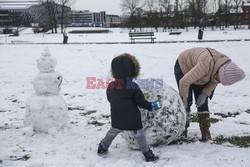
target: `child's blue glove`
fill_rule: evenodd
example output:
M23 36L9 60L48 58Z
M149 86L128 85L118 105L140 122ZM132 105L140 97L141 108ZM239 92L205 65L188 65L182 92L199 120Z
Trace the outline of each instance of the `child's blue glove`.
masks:
M159 109L163 106L162 105L157 99L157 101L151 102L152 109L149 111L154 111Z

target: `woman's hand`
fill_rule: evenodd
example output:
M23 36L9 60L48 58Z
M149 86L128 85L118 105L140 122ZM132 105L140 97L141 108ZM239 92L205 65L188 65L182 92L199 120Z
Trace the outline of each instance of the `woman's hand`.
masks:
M200 96L199 96L197 100L196 105L197 108L203 105L205 102L208 96L204 93L202 92Z

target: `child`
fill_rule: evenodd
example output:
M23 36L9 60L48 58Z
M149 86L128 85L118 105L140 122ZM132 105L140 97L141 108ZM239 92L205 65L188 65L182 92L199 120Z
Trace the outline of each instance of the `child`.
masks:
M140 67L139 63L135 57L129 54L125 53L113 59L111 65L113 77L116 79L108 85L107 92L107 98L110 103L111 109L111 121L112 127L107 133L104 139L100 142L97 153L102 154L107 153L109 147L116 136L121 132L125 130L133 131L138 144L141 150L147 161L155 161L159 157L153 154L152 150L150 150L145 137L143 133L142 127L141 116L140 111L138 107L146 109L150 111L161 109L161 105L159 101L151 102L146 101L142 92L136 83L131 80L139 75Z

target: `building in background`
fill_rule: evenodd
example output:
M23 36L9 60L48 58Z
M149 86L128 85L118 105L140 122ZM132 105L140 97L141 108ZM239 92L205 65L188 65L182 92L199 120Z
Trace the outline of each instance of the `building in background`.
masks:
M248 28L250 29L250 1L246 2L242 2L243 18L242 16L243 24L244 24L249 26Z
M116 15L106 15L107 21L107 27L119 27L120 26L122 22L122 18L120 16Z
M10 25L12 21L11 22L11 18L10 18L7 10L0 10L0 26Z
M82 11L78 11L72 10L71 16L72 24L70 25L80 27L87 26L91 26L92 22L92 12L91 12L88 10Z
M40 0L0 0L0 26L9 29L9 27L18 27L23 26L28 27L33 26L40 27L45 31L46 31L52 28L51 27L48 22L49 22L49 16L47 8L46 10L47 3L42 3L42 1ZM62 17L63 15L63 25L67 25L71 24L71 8L66 6L62 7L64 6L58 4L54 4L56 9L55 10L55 19L52 20L56 20L56 24L55 24L58 28L62 21ZM62 11L64 11L64 14L62 15Z
M48 24L50 18L46 7L46 2L45 4L40 0L0 0L0 26L5 27L9 27L14 26L12 27L23 26L30 26L43 27L46 31L52 27ZM105 11L96 12L92 12L88 10L80 11L82 10L75 10L71 11L71 8L67 7L66 6L63 11L61 6L61 5L57 4L56 9L56 25L60 26L59 25L61 21L61 15L62 11L68 16L64 22L66 26L72 25L70 26L87 27L107 27L107 17ZM118 16L112 15L109 19L109 26L115 26L119 25L120 21ZM22 20L22 24L21 21L17 24L18 20ZM13 14L15 17L17 18L13 18ZM23 20L25 16L25 22ZM23 18L21 19L20 14Z
M41 4L42 3L41 0L0 0L0 10L5 10L20 9L26 9L32 6Z
M40 5L41 5L41 1L39 0L21 0L23 1L17 0L0 0L0 26L11 26L13 24L13 20L16 20L12 18L11 17L10 11L11 12L15 11L15 13L20 12L20 13L25 12L25 10L33 6Z
M106 27L106 12L104 11L102 11L98 13L94 12L93 14L93 18L92 27Z
M92 12L88 10L82 11L78 11L74 10L71 15L72 19L72 26L89 26L96 27L106 27L106 13L105 11L97 12Z

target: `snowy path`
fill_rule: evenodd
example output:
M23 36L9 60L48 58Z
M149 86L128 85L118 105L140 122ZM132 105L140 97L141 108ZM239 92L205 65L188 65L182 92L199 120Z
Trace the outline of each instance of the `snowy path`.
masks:
M38 134L32 137L22 134L25 133L23 122L25 110L25 103L27 99L34 91L31 83L38 72L36 65L36 60L47 45L0 45L0 150L0 166L9 167L40 167L105 166L125 166L129 167L138 166L183 166L187 167L200 166L237 166L246 167L250 166L250 148L240 148L234 145L227 143L220 145L209 143L196 142L179 145L165 145L154 149L156 153L160 155L160 160L155 163L146 163L143 158L140 152L134 151L128 149L125 141L120 136L114 141L106 158L97 156L96 151L99 142L110 127L109 110L109 105L106 99L105 90L92 90L86 89L86 77L94 77L102 79L110 78L110 63L113 57L124 52L128 52L135 55L139 60L142 66L140 78L163 78L164 82L176 89L176 85L173 72L173 66L179 53L185 49L197 46L212 47L226 54L236 62L239 66L245 70L246 78L242 81L232 86L228 87L218 86L213 99L210 103L210 108L213 118L218 118L222 121L212 124L211 131L213 138L222 135L227 137L238 136L250 136L250 114L245 112L250 109L250 91L249 86L250 78L250 69L249 64L250 60L249 51L250 42L223 42L219 43L186 43L134 45L125 45L121 44L113 45L48 45L52 55L58 60L58 64L55 69L60 72L64 78L61 93L70 108L69 115L68 128L55 134L46 135ZM191 123L190 132L191 137L200 136L198 123ZM233 113L240 113L234 117L223 118L214 114L219 113L227 114L228 112ZM97 122L106 124L102 126L96 126L92 124ZM192 112L195 113L194 107Z

